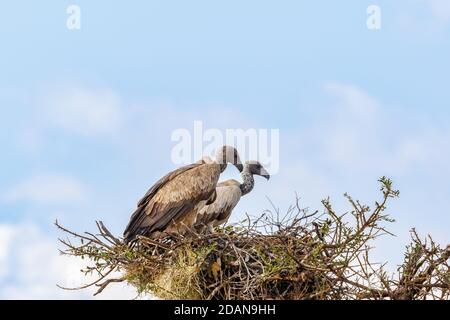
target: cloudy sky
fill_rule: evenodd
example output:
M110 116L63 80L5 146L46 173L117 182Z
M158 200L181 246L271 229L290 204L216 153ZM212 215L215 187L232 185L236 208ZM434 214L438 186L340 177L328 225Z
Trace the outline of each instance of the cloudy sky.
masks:
M195 120L201 121L206 129L280 129L280 168L269 182L258 178L255 190L241 202L235 211L234 220L246 212L257 215L270 206L268 196L282 212L291 205L297 192L304 207L320 209L320 199L330 196L340 211L348 209L341 196L345 191L371 205L379 196L377 179L384 175L391 177L402 196L390 205L389 211L397 222L389 228L398 237L381 239L373 255L377 261L389 260L392 271L400 260L412 226L424 235L431 233L442 244L450 243L450 105L450 2L446 0L350 0L345 2L284 0L212 1L146 1L118 4L107 1L18 1L0 5L0 142L1 146L0 193L0 298L91 298L92 291L66 292L57 288L56 283L75 287L84 280L78 272L82 262L57 256L57 232L51 223L56 219L75 230L94 230L94 220L103 220L117 235L121 233L138 200L155 180L176 167L171 158L173 131L180 128L193 130ZM68 30L66 9L73 3L81 8L81 30ZM366 25L368 5L381 7L381 30L369 30ZM117 285L105 291L103 298L129 298L135 295L131 288ZM237 176L231 167L225 177Z

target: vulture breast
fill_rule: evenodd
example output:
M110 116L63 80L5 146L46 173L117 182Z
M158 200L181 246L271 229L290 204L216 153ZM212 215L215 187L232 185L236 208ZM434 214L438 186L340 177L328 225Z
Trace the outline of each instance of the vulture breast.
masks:
M216 200L212 204L203 206L199 211L196 227L202 228L200 225L207 226L211 227L220 225L227 222L234 208L240 200L241 196L240 184L238 181L231 179L218 184L216 190Z

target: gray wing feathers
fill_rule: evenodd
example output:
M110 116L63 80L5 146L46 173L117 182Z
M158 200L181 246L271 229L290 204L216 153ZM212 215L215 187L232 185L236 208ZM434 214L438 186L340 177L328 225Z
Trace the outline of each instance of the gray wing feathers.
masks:
M218 187L216 188L217 198L215 202L209 205L202 207L199 211L199 215L202 223L206 225L216 222L215 224L223 221L224 222L228 219L232 211L239 201L241 196L240 190L238 186L229 186L221 184L218 184Z

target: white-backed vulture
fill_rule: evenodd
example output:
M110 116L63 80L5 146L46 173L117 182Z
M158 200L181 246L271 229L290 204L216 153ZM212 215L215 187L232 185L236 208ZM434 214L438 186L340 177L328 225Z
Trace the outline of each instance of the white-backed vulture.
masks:
M241 174L243 181L242 183L233 179L227 180L217 184L216 191L216 200L211 204L205 204L199 211L195 228L197 231L202 232L207 228L211 233L214 227L218 226L227 222L234 208L243 196L251 192L254 186L254 180L253 175L259 175L269 180L270 176L264 167L258 161L249 161L245 163L244 168Z
M196 223L197 209L207 203L212 203L215 199L215 191L220 174L224 171L228 163L233 163L241 173L243 168L236 149L229 146L223 146L217 152L215 160L203 160L193 164L182 167L168 174L155 183L139 202L136 210L132 215L124 233L124 243L134 243L138 235L142 235L154 238L172 234L183 234Z

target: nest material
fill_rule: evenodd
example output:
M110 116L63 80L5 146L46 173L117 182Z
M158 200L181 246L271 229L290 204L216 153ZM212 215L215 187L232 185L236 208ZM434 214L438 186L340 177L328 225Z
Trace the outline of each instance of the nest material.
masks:
M325 292L329 295L333 289L331 283L320 273L311 272L299 265L297 259L303 259L307 254L304 249L306 242L281 235L269 235L253 234L236 230L231 227L219 232L175 243L166 249L157 248L148 259L147 268L141 269L141 263L127 270L127 280L133 284L140 285L147 282L148 287L141 289L150 291L159 297L165 299L275 299L298 299L317 296L325 297ZM146 251L153 246L144 239L140 239L145 243Z
M412 243L407 249L404 262L397 275L388 275L381 265L369 261L370 243L378 236L388 233L382 224L394 221L384 214L388 200L398 196L398 191L393 190L390 180L381 178L383 199L372 210L346 195L353 211L340 215L334 212L329 200L323 200L325 211L321 214L300 208L297 201L282 218L276 207L257 218L248 217L239 224L218 229L213 234L199 234L192 232L189 236L179 237L175 235L159 240L140 237L137 246L130 248L112 235L101 222L97 223L99 234L86 233L81 235L57 225L63 231L80 240L79 244L60 239L66 248L62 252L68 255L88 258L94 262L83 271L87 274L92 273L99 277L96 281L78 289L98 285L98 294L111 283L125 281L135 287L140 294L151 294L162 299L413 299L450 299L450 271L449 266L450 246L442 250L430 237L427 241L421 240L413 229L412 234ZM120 278L109 278L110 273L118 269L124 275Z

